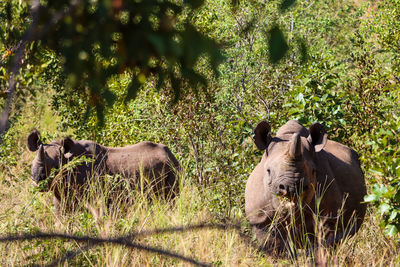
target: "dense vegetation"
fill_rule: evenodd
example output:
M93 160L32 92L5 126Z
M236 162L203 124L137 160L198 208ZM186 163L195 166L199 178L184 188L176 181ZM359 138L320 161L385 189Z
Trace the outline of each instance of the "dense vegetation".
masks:
M260 120L267 119L273 126L273 131L290 119L296 119L307 126L316 121L324 123L330 138L350 146L358 152L370 192L365 201L372 202L365 224L358 235L342 244L335 250L320 251L318 255L332 264L365 264L367 260L376 265L399 264L398 247L400 224L400 151L398 134L400 130L400 1L298 1L286 7L281 1L237 1L220 0L205 2L202 6L184 7L176 12L176 28L191 25L188 40L196 33L205 38L193 41L193 47L209 44L219 44L224 61L216 68L222 56L209 47L196 51L188 66L175 49L171 59L163 53L160 57L177 65L170 66L161 63L154 73L166 71L170 79L160 79L139 65L129 69L114 48L86 50L86 54L74 54L64 46L60 47L50 42L37 42L27 49L12 109L10 127L0 143L0 207L0 231L4 233L54 231L105 236L122 234L133 230L205 221L238 221L248 230L244 214L244 187L248 177L261 155L252 144L252 129ZM29 164L33 157L25 148L25 137L36 126L47 141L69 134L77 139L93 139L104 145L121 146L147 140L163 143L169 146L184 167L182 195L173 208L162 202L151 205L145 201L140 202L117 220L111 211L100 219L85 211L60 219L55 215L48 196L31 189ZM149 237L139 241L149 244L168 247L167 243L186 254L211 261L217 265L278 263L287 264L284 260L279 261L265 257L242 241L235 232L221 233L214 229L194 234ZM0 107L5 105L7 83L13 50L28 27L29 7L24 2L6 1L0 4L0 61ZM70 249L76 248L75 243L64 244L60 241L36 241L15 245L16 251L0 254L6 263L17 264L44 263ZM172 260L106 246L82 254L75 259L75 264L93 264L118 265L132 263L130 258L139 259L133 264L177 264ZM68 67L85 74L79 67L101 64L78 79L69 77ZM93 60L93 64L86 65L72 61L65 65L66 56L69 60ZM113 100L98 106L96 94ZM306 254L297 259L300 264L310 260ZM188 79L175 83L174 74ZM123 37L108 36L111 42ZM115 73L106 68L119 66ZM279 60L273 56L277 54L284 57ZM274 48L276 38L280 47ZM192 46L189 42L182 51ZM371 256L370 250L378 251Z

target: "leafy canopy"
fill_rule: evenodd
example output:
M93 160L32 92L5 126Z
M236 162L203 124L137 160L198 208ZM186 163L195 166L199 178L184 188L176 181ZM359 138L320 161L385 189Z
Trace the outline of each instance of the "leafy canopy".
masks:
M69 90L74 90L86 97L89 111L94 107L101 124L103 120L103 110L106 105L112 105L115 99L115 94L108 89L107 83L112 76L127 72L131 74L131 81L126 90L125 99L129 100L135 98L138 91L148 78L153 76L158 79L157 88L166 85L170 85L175 101L179 98L181 84L186 81L192 90L197 91L199 87L206 87L206 78L195 70L196 63L203 55L208 57L212 70L216 74L217 67L223 58L216 42L210 39L195 29L188 19L195 8L200 7L204 1L194 0L185 1L181 4L171 1L148 0L144 1L103 0L95 1L76 1L71 4L68 0L44 2L40 7L38 23L36 31L45 33L40 37L39 48L46 48L55 52L59 57ZM62 18L55 21L58 16Z

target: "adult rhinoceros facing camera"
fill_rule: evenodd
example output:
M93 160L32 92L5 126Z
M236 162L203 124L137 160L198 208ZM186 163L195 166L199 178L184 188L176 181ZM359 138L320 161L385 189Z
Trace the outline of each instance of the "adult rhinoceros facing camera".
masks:
M312 124L309 129L302 126L298 121L291 120L280 128L275 137L271 136L269 123L263 121L258 124L254 131L254 140L258 149L265 151L260 162L255 168L247 181L245 193L245 208L246 214L261 246L269 252L278 253L288 248L289 238L300 244L298 237L305 234L314 242L315 238L315 230L321 225L315 225L315 219L317 214L322 225L326 243L332 244L338 241L346 235L353 234L357 231L362 223L366 210L366 206L363 202L363 198L366 193L366 186L357 153L353 150L344 145L327 139L327 135L322 125L318 123ZM294 216L285 216L289 209Z
M100 177L105 174L114 175L119 175L138 185L140 176L147 178L146 184L158 195L172 197L178 192L179 186L176 172L179 167L178 161L167 146L150 142L141 142L137 144L129 146L116 148L103 146L91 141L86 140L76 141L68 137L60 141L53 141L48 144L42 143L39 132L35 130L27 137L27 145L29 150L33 152L36 151L36 156L32 164L31 174L33 180L36 184L48 178L52 169L58 169L63 165L72 160L84 156L92 160L89 162L84 162L74 167L72 174L62 176L63 182L72 183L73 186L64 188L84 188L85 183L93 176ZM61 193L57 187L54 186L49 188L54 192L54 205L59 206L60 200L62 194L67 195L65 192ZM69 176L73 176L72 180Z

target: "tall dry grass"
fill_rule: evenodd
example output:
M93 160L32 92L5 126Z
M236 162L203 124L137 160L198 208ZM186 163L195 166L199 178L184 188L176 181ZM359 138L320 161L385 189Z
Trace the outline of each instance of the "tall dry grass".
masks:
M208 192L202 192L195 186L183 182L180 195L172 202L154 198L151 201L140 192L132 193L134 200L129 206L123 209L116 204L107 206L107 199L96 189L75 211L58 214L52 205L50 193L33 193L30 181L19 181L19 188L1 185L0 214L1 221L0 230L1 234L16 233L53 232L104 238L113 238L134 232L141 233L147 230L197 224L205 222L215 222L205 203ZM251 266L268 265L281 266L290 265L347 266L395 266L399 265L399 250L393 240L387 238L376 223L370 210L360 231L353 237L346 239L335 248L321 246L312 251L298 250L297 258L275 258L264 255L255 248L254 243L249 243L247 239L242 238L238 232L232 229L199 229L186 232L164 233L138 237L132 240L142 245L154 247L177 253L196 260L222 266ZM88 244L56 239L58 240L40 240L6 243L0 244L0 261L2 265L29 265L34 264L45 265L65 255L67 251L78 251L78 256L68 261L69 265L105 266L185 266L189 263L157 254L111 244L98 245L88 250L82 249ZM84 202L88 202L97 213L92 213L84 208ZM242 229L246 231L246 219L239 218Z

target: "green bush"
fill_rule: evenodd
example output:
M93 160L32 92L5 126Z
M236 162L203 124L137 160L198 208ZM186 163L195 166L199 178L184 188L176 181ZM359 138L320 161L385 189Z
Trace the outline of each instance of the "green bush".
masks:
M381 221L381 225L389 236L395 237L399 242L400 220L400 142L398 134L400 129L399 107L400 95L400 82L399 78L400 72L400 55L399 51L400 43L400 1L381 1L378 6L380 11L374 24L369 29L378 37L379 43L379 52L383 54L381 57L381 69L385 68L389 70L389 75L386 76L386 90L382 90L380 93L386 93L385 97L379 102L379 108L383 117L372 126L368 136L367 144L370 148L369 152L370 160L370 169L373 176L371 194L365 197L365 201L372 203L377 207L377 216ZM375 87L368 86L372 89Z

